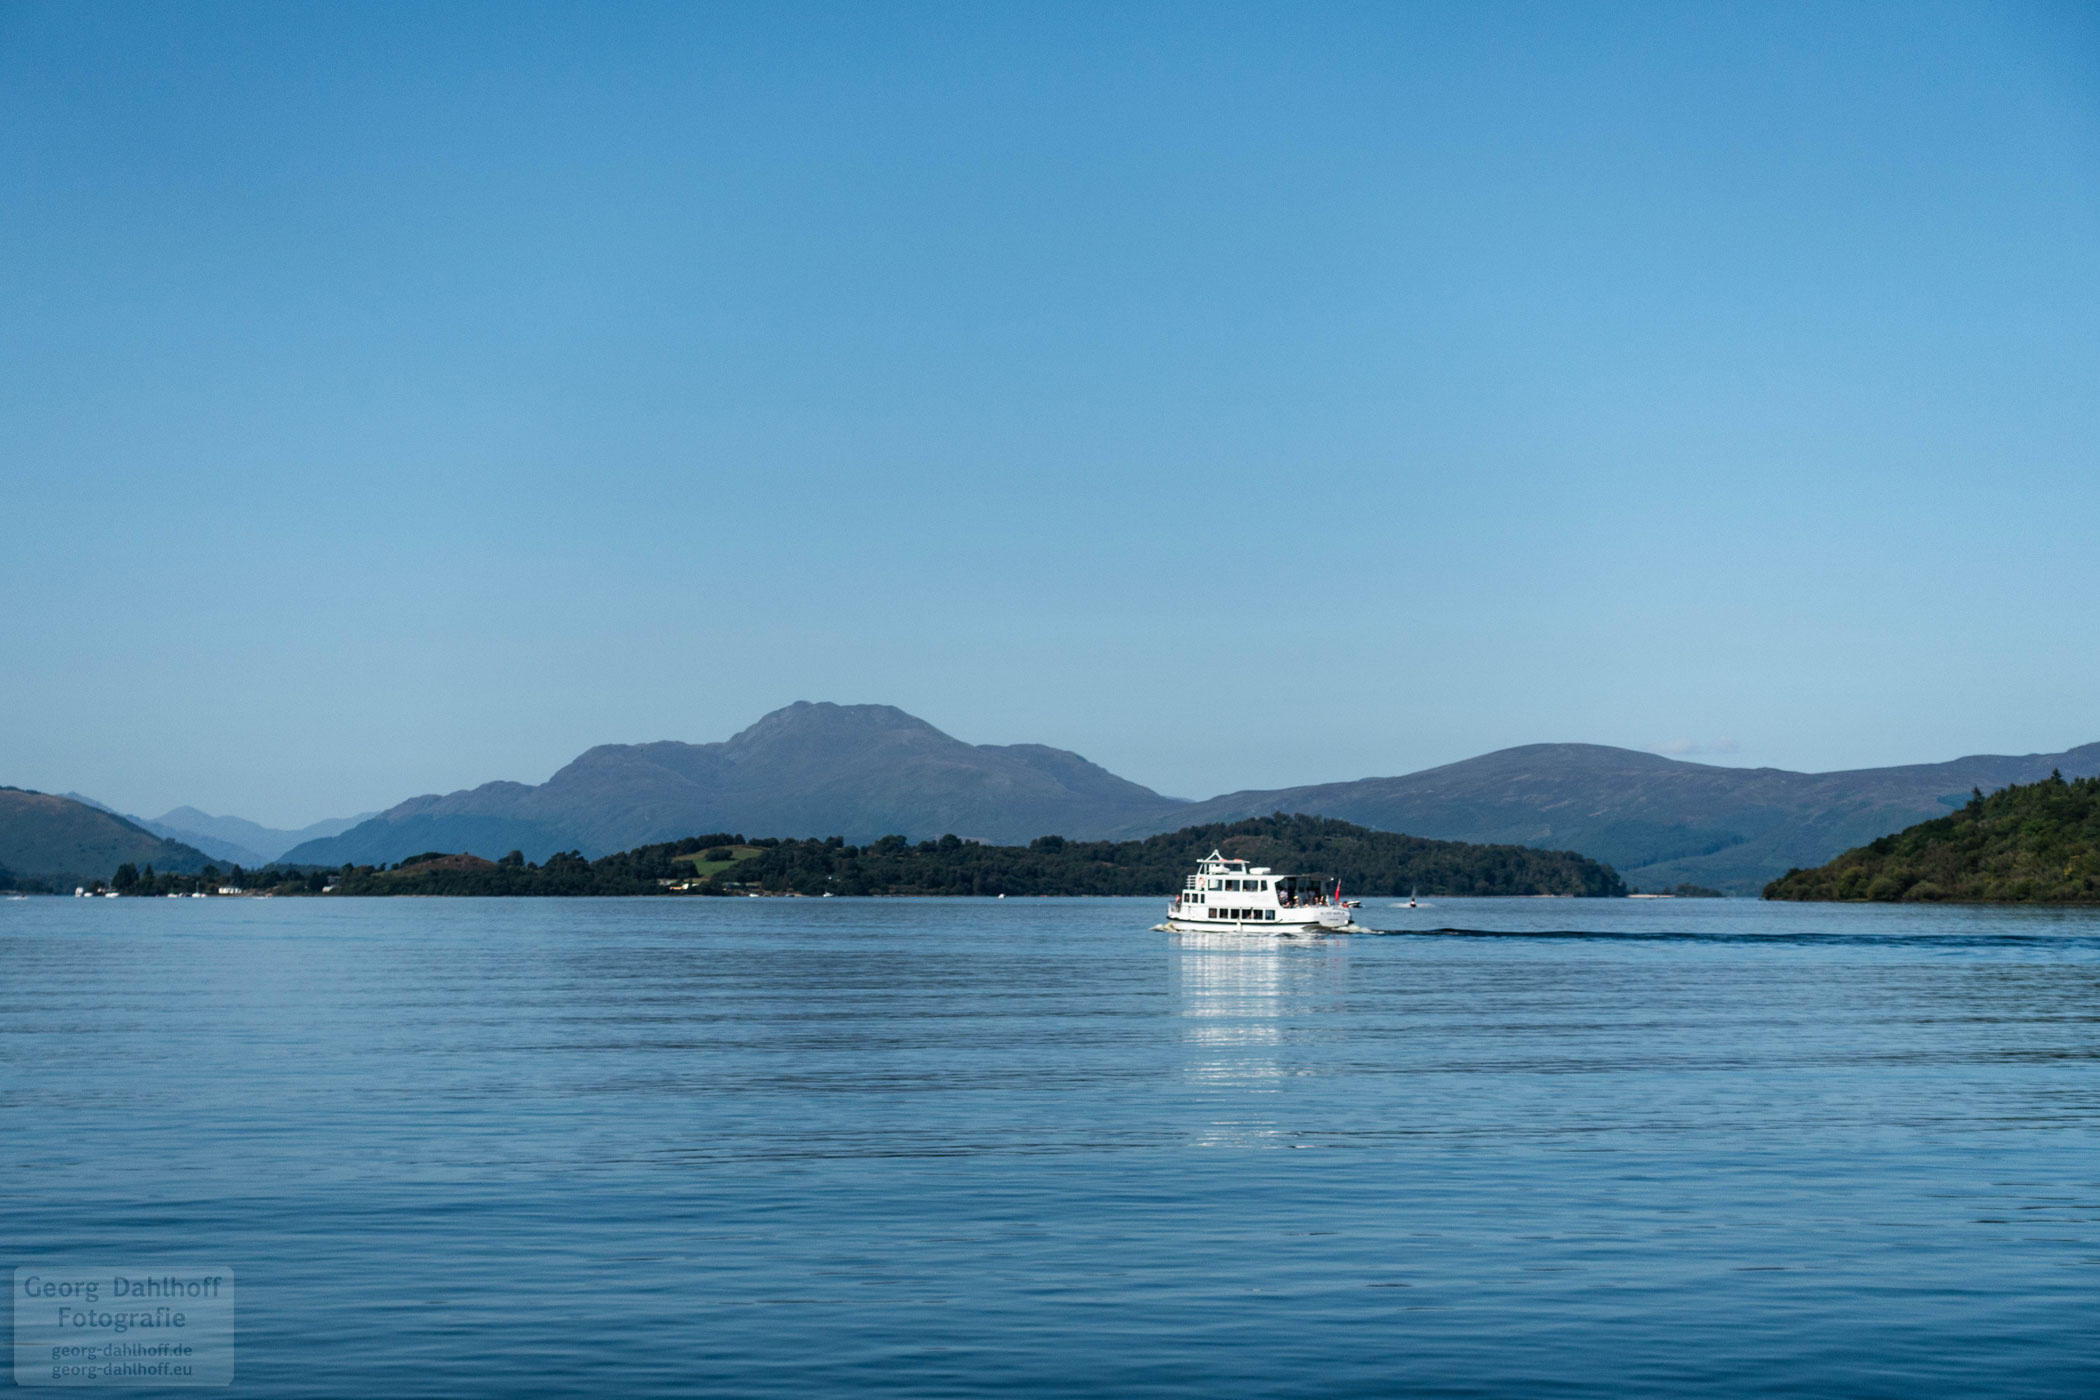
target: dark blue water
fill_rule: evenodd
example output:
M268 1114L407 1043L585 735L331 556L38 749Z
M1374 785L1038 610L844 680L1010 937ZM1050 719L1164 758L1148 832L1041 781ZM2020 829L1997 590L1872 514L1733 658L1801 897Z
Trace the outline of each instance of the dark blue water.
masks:
M1441 901L1432 910L1364 909L1373 922L1550 935L1203 939L1153 932L1159 901L76 901L0 901L0 1267L54 1260L193 1260L233 1266L240 1282L237 1388L274 1396L883 1395L2100 1395L2100 912L1766 906L1742 901Z

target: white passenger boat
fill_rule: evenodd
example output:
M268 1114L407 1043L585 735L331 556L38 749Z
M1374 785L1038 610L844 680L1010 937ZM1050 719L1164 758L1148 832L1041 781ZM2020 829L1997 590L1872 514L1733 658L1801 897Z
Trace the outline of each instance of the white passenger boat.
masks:
M1287 934L1308 934L1354 930L1349 904L1342 900L1337 884L1323 877L1274 874L1268 867L1250 865L1247 860L1226 858L1216 849L1186 881L1184 889L1170 905L1165 929L1180 931L1239 929Z

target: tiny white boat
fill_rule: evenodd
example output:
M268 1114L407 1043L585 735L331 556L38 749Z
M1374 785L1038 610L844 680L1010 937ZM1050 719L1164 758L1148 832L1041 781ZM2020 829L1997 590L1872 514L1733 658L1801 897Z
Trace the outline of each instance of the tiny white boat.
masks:
M1186 880L1184 889L1170 905L1165 929L1176 931L1242 929L1291 935L1354 930L1349 902L1341 899L1338 883L1318 876L1275 875L1268 867L1252 866L1245 859L1228 859L1215 849Z

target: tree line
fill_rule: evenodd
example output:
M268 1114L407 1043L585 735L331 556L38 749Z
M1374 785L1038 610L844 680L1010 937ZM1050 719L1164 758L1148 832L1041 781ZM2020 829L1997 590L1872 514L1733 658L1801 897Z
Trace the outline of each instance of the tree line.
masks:
M253 871L232 863L223 871L215 864L208 864L195 874L156 871L149 862L143 868L128 862L119 866L110 880L94 880L84 887L91 893L113 892L119 895L145 897L218 893L224 889L253 894L293 894L320 893L332 877L317 867L273 864Z
M328 878L329 893L344 895L656 895L675 885L695 894L1071 896L1090 895L1166 896L1180 889L1197 862L1214 849L1285 873L1339 878L1346 895L1624 895L1625 884L1609 866L1572 852L1430 840L1369 829L1336 819L1278 813L1269 817L1197 826L1140 840L1082 842L1046 835L1025 846L993 846L948 836L914 843L896 834L859 847L837 837L796 840L717 833L637 848L591 861L572 851L534 864L515 851L498 861L432 852L385 867L345 867ZM708 858L715 870L701 877L693 860ZM726 864L737 846L751 852Z

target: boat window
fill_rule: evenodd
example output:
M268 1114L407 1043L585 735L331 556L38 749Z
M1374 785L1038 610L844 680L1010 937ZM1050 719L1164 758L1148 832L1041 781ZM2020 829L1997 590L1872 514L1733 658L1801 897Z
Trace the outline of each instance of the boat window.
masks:
M1208 888L1214 891L1222 889L1222 882L1216 879L1211 879L1208 883Z
M1276 911L1272 909L1265 911L1264 917L1269 920L1274 920L1276 917Z

